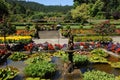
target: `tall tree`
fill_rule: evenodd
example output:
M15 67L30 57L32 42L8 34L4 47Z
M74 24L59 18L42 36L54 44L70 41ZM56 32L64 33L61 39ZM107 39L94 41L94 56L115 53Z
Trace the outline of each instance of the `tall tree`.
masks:
M4 1L6 0L1 0L0 3L0 20L2 20L3 16L7 16L9 13L8 7L6 2Z
M100 13L103 8L104 3L102 2L100 1L102 0L97 0L93 6L91 8L90 13L92 17L96 16L99 11Z
M86 22L86 21L89 17L89 6L85 3L81 5L76 7L76 8L71 10L71 12L72 18L76 21L74 22L79 22L83 23Z

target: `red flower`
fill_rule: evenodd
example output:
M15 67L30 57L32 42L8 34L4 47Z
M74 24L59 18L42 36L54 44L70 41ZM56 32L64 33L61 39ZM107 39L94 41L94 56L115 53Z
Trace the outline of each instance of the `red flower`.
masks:
M48 50L54 50L54 49L53 45L48 43Z

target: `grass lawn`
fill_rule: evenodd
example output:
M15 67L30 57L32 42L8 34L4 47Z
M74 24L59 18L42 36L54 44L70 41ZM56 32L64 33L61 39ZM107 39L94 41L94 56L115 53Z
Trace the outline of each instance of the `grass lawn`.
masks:
M26 26L16 26L16 28L17 30L22 29L26 29ZM34 26L30 26L30 30L33 30L34 28Z
M120 28L120 25L117 25L116 28Z
M82 26L76 25L71 25L73 26L69 26L73 29L79 29L83 28L84 29L89 29L93 27L90 25L83 26L81 25ZM67 26L63 26L64 30L66 27Z

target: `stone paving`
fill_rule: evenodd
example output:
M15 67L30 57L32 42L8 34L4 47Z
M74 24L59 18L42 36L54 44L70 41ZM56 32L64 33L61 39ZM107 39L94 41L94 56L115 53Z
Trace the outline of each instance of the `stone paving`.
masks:
M115 43L119 42L120 44L120 36L113 36L110 38L112 38L114 43Z
M54 31L39 31L39 35L40 39L33 39L34 42L38 44L39 43L43 43L48 42L54 44L67 44L68 43L68 39L63 37L60 33L60 31L56 31L52 30Z
M36 44L41 43L50 42L48 43L57 44L67 44L68 43L68 39L64 39L58 38L60 39L33 39L33 40Z

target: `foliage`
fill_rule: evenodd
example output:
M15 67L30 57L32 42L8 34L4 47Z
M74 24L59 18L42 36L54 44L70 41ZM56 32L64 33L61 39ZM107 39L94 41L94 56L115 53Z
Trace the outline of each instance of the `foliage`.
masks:
M6 0L6 2L8 2L11 6L11 11L15 12L16 13L20 14L23 13L21 14L27 13L28 15L28 10L31 14L34 10L34 12L38 12L38 11L47 13L52 12L64 12L62 13L66 12L65 13L71 9L73 7L71 6L58 6L60 5L56 6L58 5L54 6L45 6L45 5L34 2L22 0L23 1L19 0Z
M101 37L103 36L85 36L77 37L77 35L74 39L75 42L82 42L95 41L112 41L112 38L111 38L107 36Z
M83 4L81 5L76 7L76 8L71 10L71 12L72 18L76 21L74 22L79 22L83 23L86 22L86 21L89 17L88 12L89 14L88 9L89 6L87 4Z
M72 18L71 12L69 11L66 15L65 13L64 22L64 23L68 23L71 22Z
M89 56L88 59L90 62L95 63L108 63L107 59L103 57L93 54L94 55Z
M24 80L51 80L49 79L45 79L35 78L29 77Z
M13 34L17 31L16 30L15 26L11 26L11 25L8 20L4 15L3 17L3 21L0 25L0 36L4 36L4 38L9 35Z
M108 63L107 59L103 57L107 57L108 55L108 53L107 53L101 49L97 48L99 49L95 49L90 52L91 54L89 57L89 61L95 63Z
M53 56L60 57L65 56L67 53L64 51L57 51L59 52L55 52L53 55Z
M6 42L11 43L17 43L22 42L23 43L27 43L31 41L31 36L10 36L6 37ZM3 43L4 41L4 37L0 37L0 42Z
M25 63L29 64L34 63L38 63L42 61L49 61L47 62L51 61L51 54L49 53L39 53L41 54L37 54L33 55L35 54L31 55L31 57L26 60Z
M68 62L68 54L64 51L58 51L60 52L55 52L53 55L53 56L58 57L60 57L64 62Z
M10 67L5 67L7 68L0 69L0 80L10 80L14 79L14 77L18 74L18 70L16 68Z
M114 62L110 62L108 63L112 66L110 67L116 68L120 68L120 62L116 62L112 63Z
M76 64L80 64L81 65L85 64L88 60L87 56L86 55L74 54L73 58L73 62Z
M88 60L87 56L78 54L74 54L73 59L73 63L74 61L77 65L77 63L83 64L88 61ZM54 53L53 57L54 56L59 57L65 62L68 62L69 61L68 58L68 53L67 53L63 51L61 51Z
M89 3L95 3L95 0L74 0L74 7L75 7L84 3L88 4Z
M99 13L97 12L100 12L102 9L104 4L105 3L101 2L101 0L97 0L93 6L92 7L90 13L90 15L94 17L95 16Z
M99 55L97 56L103 57L107 57L108 55L108 53L107 53L101 49L97 48L99 49L95 49L90 52L92 54Z
M84 76L83 79L84 80L115 80L115 76L113 74L109 74L105 72L100 71L96 70L98 71L93 70L91 71L86 72L82 75Z
M94 31L100 35L104 36L112 34L115 32L115 26L110 24L110 21L106 21L100 24L96 25L95 24Z
M42 11L41 13L40 13L33 15L31 19L43 19L45 15Z
M114 18L115 19L119 19L120 18L119 14L120 10L119 12L120 8L120 1L118 0L109 0L111 1L107 0L74 0L74 8L76 8L76 7L85 3L89 5L91 5L90 10L90 12L91 16L100 17L102 16L106 18L107 19ZM100 13L102 14L97 14ZM116 15L117 14L119 15Z
M116 76L115 80L120 80L120 76Z
M23 15L17 14L13 14L12 16L12 13L9 17L9 21L12 22L23 22L24 18L23 19Z
M6 0L1 0L0 3L0 20L3 16L7 16L9 14L8 5L5 1Z
M14 61L18 61L23 60L28 58L28 55L24 54L26 53L18 52L14 52L9 58Z
M38 63L28 64L30 65L26 66L24 71L27 76L34 77L41 77L39 78L45 77L46 73L47 74L51 75L54 71L55 72L56 69L54 68L56 67L55 64L47 62L48 61L42 61Z

